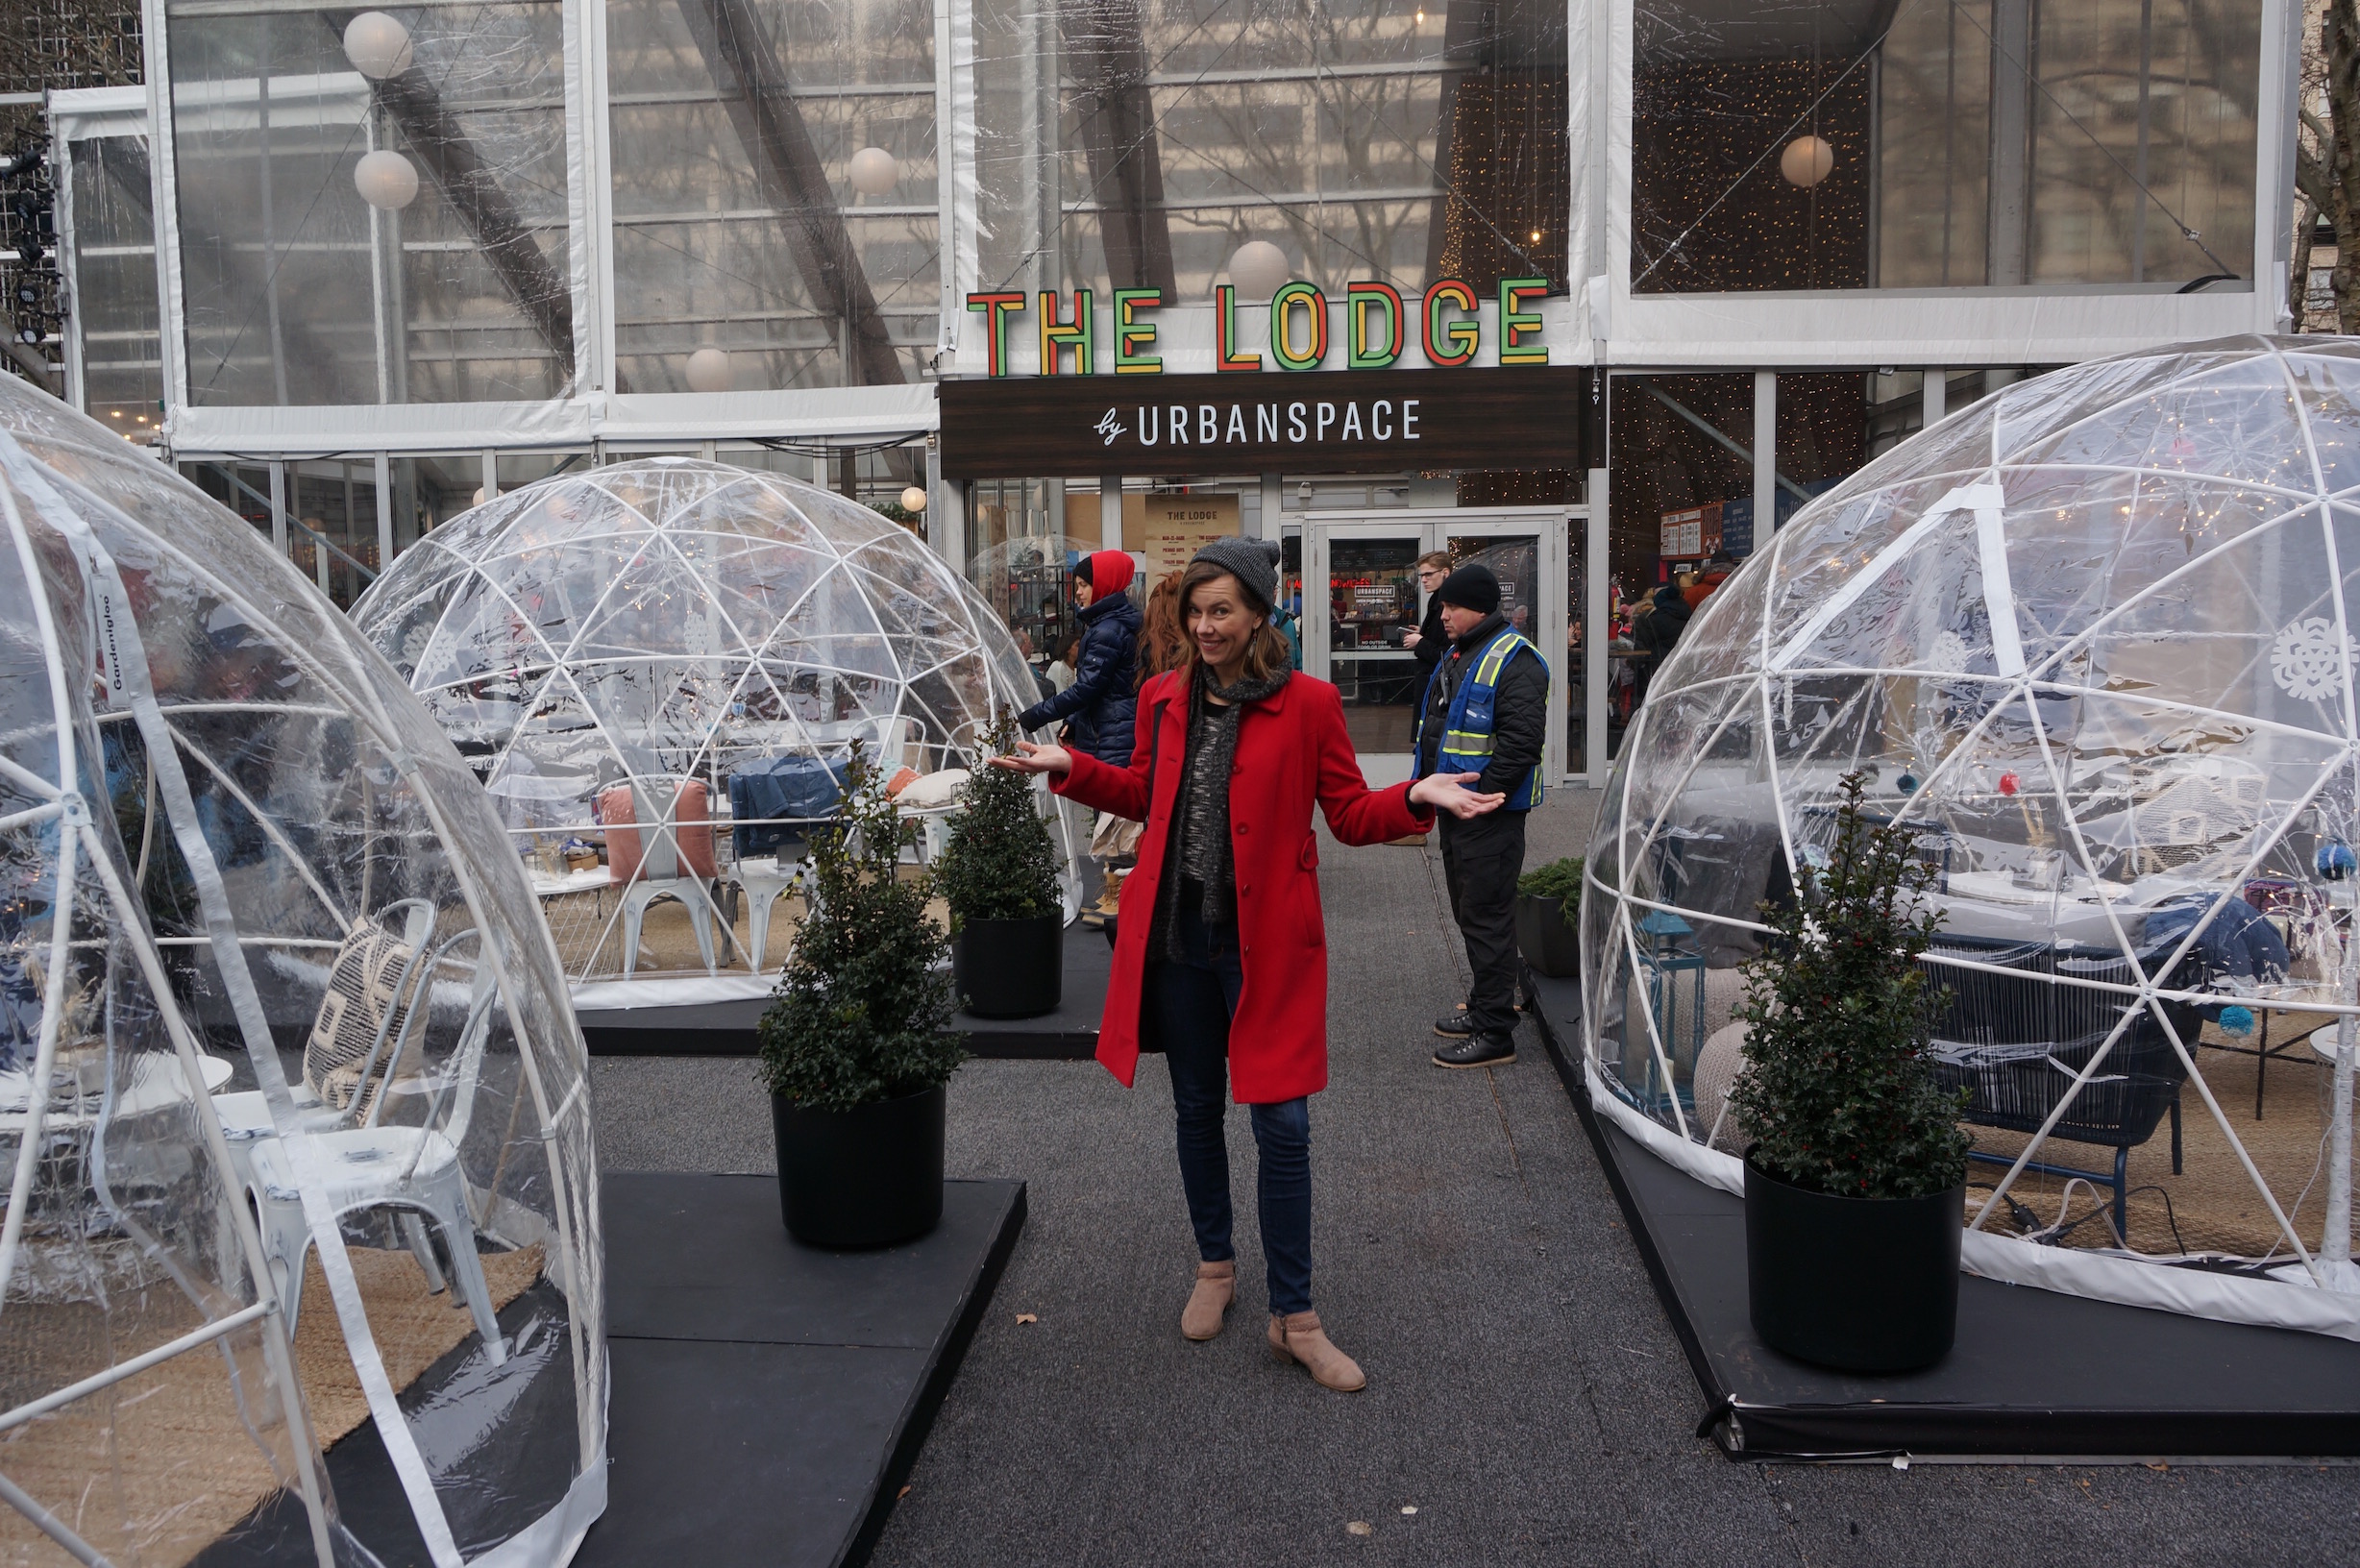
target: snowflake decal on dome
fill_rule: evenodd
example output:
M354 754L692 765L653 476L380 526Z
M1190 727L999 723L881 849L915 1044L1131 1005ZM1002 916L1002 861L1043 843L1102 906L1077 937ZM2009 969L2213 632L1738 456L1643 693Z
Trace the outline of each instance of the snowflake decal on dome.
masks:
M2339 639L2333 623L2324 617L2312 617L2290 623L2277 633L2272 648L2271 665L2274 681L2298 700L2314 701L2333 697L2340 689L2341 674L2351 659L2352 649L2348 640Z
M1933 639L1926 652L1926 665L1930 670L1946 674L1964 674L1968 668L1969 654L1964 639L1954 630L1944 630Z

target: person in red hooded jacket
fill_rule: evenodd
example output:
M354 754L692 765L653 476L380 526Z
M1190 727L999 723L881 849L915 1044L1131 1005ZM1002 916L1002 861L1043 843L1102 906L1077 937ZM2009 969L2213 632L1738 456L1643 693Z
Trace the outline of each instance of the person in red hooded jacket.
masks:
M1237 1283L1223 1120L1227 1091L1247 1107L1260 1154L1258 1192L1273 1353L1302 1364L1321 1385L1345 1392L1364 1386L1363 1370L1328 1339L1311 1301L1309 1096L1327 1085L1325 944L1311 812L1315 801L1339 841L1366 845L1428 830L1438 809L1466 819L1499 808L1504 796L1477 793L1475 773L1445 773L1374 792L1364 781L1335 686L1291 671L1287 643L1272 624L1279 551L1276 542L1228 537L1200 550L1180 585L1188 659L1140 690L1135 750L1124 768L1079 750L1026 743L993 765L1051 776L1057 793L1145 824L1137 869L1126 883L1096 1056L1127 1088L1144 1043L1164 1050L1172 1085L1180 1170L1201 1262L1180 1324L1187 1338L1208 1340L1219 1333Z

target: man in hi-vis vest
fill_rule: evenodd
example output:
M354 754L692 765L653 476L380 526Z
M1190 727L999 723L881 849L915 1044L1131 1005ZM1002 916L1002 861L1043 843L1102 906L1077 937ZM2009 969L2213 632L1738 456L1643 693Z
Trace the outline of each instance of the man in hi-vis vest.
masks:
M1435 593L1450 646L1427 682L1418 719L1415 773L1479 772L1482 791L1506 795L1503 808L1473 821L1441 820L1441 845L1453 913L1463 934L1473 977L1465 1007L1437 1020L1434 1032L1447 1041L1432 1057L1437 1066L1457 1068L1513 1063L1518 965L1512 916L1515 887L1523 867L1527 814L1541 798L1540 764L1547 722L1548 668L1539 650L1501 615L1501 584L1488 567L1473 563L1454 570Z

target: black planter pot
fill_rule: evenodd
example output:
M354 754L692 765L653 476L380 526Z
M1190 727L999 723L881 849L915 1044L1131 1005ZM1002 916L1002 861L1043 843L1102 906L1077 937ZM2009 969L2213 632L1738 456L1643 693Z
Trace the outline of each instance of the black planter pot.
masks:
M978 1017L1012 1018L1034 1017L1056 1010L1062 996L1062 913L1054 912L1041 917L1017 919L965 919L953 941L953 977L958 992L966 998L966 1011Z
M1931 1366L1951 1350L1955 1329L1964 1187L1914 1200L1834 1197L1794 1186L1759 1170L1748 1154L1744 1189L1750 1317L1756 1333L1769 1346L1802 1361L1859 1373L1899 1373Z
M1565 919L1563 898L1518 894L1514 900L1513 915L1516 942L1526 964L1538 975L1561 978L1577 978L1581 973L1579 934Z
M804 1110L776 1095L772 1096L783 1220L793 1237L807 1244L834 1248L878 1247L913 1239L931 1232L942 1218L946 1090L938 1088L844 1112Z

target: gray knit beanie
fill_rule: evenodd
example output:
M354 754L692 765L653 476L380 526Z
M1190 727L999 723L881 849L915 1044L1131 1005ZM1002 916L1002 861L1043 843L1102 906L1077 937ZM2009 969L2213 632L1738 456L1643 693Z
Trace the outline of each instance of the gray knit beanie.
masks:
M1276 602L1278 569L1284 551L1278 541L1238 536L1220 537L1199 549L1192 562L1210 562L1234 576L1260 610L1267 614Z

